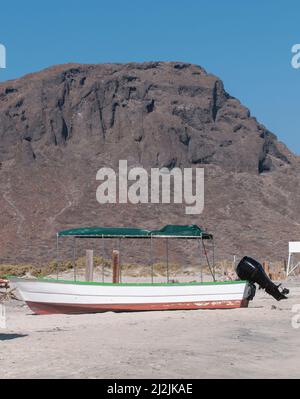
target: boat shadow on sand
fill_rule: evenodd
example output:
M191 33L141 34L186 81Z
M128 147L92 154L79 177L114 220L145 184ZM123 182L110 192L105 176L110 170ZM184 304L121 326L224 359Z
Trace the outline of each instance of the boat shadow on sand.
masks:
M19 338L23 338L29 336L26 334L16 334L12 333L10 334L0 333L0 341L6 341L15 339Z

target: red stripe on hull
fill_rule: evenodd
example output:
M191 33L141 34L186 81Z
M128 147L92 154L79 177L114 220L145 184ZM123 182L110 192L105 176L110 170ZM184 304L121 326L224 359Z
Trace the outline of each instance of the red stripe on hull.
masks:
M195 302L173 303L131 304L74 304L52 303L26 302L30 309L36 314L75 314L96 313L112 311L115 312L151 311L178 310L216 309L231 309L248 307L248 300L235 300L231 301L211 301Z

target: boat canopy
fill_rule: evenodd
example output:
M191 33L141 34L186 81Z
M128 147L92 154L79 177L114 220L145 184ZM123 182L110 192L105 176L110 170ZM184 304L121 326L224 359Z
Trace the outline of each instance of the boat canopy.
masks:
M207 233L196 225L168 225L159 230L149 230L136 228L122 227L113 228L111 227L96 227L78 228L61 231L57 233L58 237L66 237L70 236L80 238L152 238L170 238L209 239L213 239L212 235Z

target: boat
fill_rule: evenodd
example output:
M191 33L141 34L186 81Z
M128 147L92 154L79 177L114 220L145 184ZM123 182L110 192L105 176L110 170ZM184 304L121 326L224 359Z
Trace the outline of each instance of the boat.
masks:
M145 284L137 283L121 283L117 284L109 283L62 281L43 279L33 279L11 278L11 283L17 288L21 298L35 314L45 314L62 313L66 314L81 313L90 313L110 311L138 311L171 310L214 309L229 309L247 307L249 302L250 290L249 283L242 281L236 281L205 283L152 283Z
M65 314L94 313L112 311L117 312L179 310L246 308L255 295L255 283L257 283L277 300L285 299L288 289L281 290L268 278L260 264L251 258L244 257L237 267L237 281L216 281L214 269L214 264L210 262L207 249L203 240L213 240L213 236L195 225L185 226L177 226L169 225L159 230L150 230L131 228L81 228L61 231L57 235L57 248L59 237L74 237L73 259L74 265L74 280L59 280L59 266L56 279L42 278L37 279L12 277L9 278L10 284L16 289L20 299L24 301L35 314ZM152 253L152 240L157 239L165 239L167 254L166 261L167 281L163 283L155 283L153 277L153 263L151 267L151 283L123 283L114 276L113 282L104 282L104 272L102 282L89 281L77 281L76 266L76 240L81 238L102 238L103 240L111 238L128 239L150 239L150 248ZM191 282L181 283L170 281L168 263L168 243L169 239L191 239L198 240L203 250L202 254L206 260L212 277L212 282Z

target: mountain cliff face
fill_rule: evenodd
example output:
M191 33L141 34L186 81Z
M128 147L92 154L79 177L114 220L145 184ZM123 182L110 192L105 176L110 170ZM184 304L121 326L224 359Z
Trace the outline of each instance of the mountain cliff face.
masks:
M139 64L76 65L72 64L53 67L17 80L0 84L0 262L31 262L38 263L55 258L55 235L58 230L73 227L98 225L158 228L165 224L198 224L207 228L216 238L217 258L223 259L246 254L265 259L279 260L286 257L287 240L300 239L299 169L300 161L276 137L257 121L243 105L225 91L222 81L198 66L181 63L152 62ZM119 160L128 160L128 166L159 167L205 167L205 207L202 215L186 216L182 205L147 205L100 205L96 200L96 171L104 166L117 168Z

